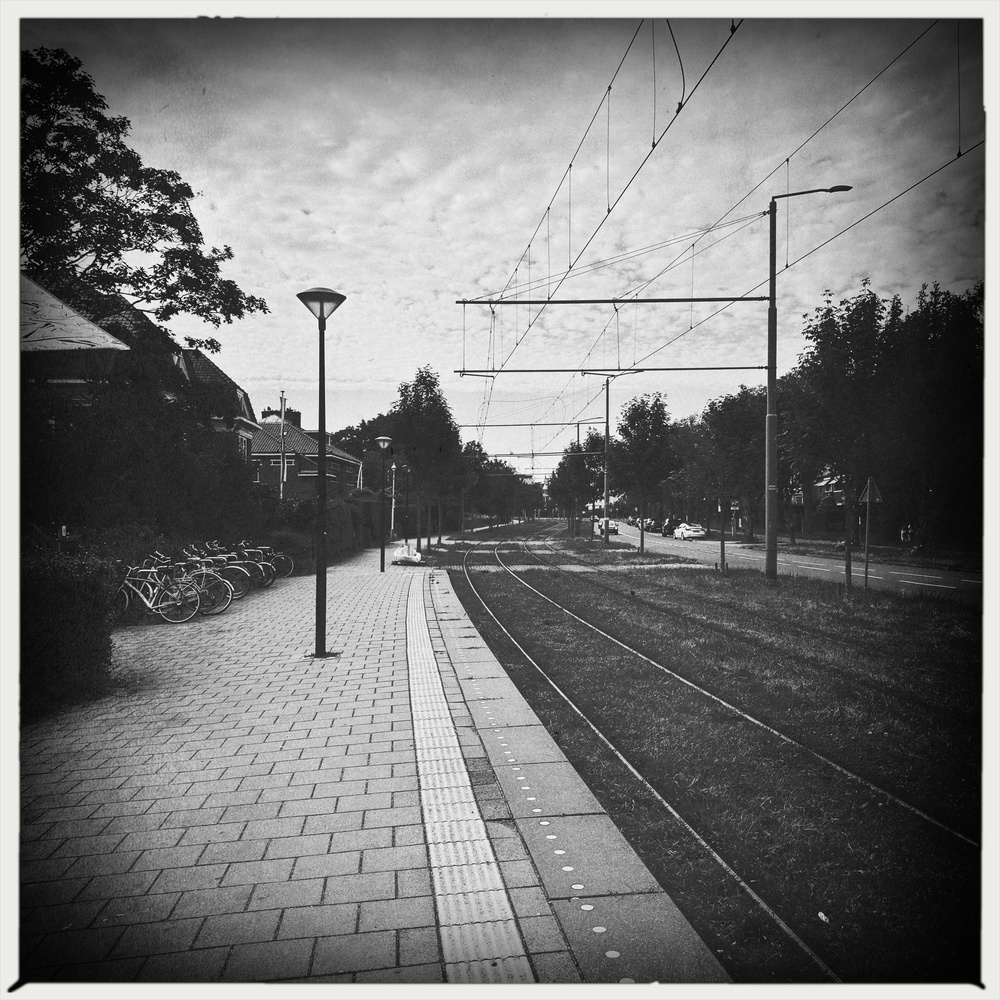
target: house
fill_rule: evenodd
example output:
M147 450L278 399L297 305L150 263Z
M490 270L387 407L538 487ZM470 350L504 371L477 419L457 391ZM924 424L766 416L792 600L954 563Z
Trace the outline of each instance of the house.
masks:
M199 349L182 349L178 363L190 389L205 413L209 414L213 428L217 433L231 434L236 442L241 456L249 463L252 459L253 441L258 425L248 394Z
M285 475L282 493L285 498L312 497L316 495L316 481L319 450L317 439L301 429L301 413L286 407L284 427L284 465ZM264 410L253 434L252 457L255 464L256 482L278 488L281 483L282 452L281 437L282 425L279 411ZM345 495L356 487L362 462L341 449L328 443L326 451L327 492L332 496Z
M50 277L46 289L22 273L21 278L21 315L22 381L39 391L57 392L85 405L88 381L142 371L151 377L166 399L185 397L197 406L216 432L232 435L243 458L249 462L256 419L247 393L199 349L182 349L159 325L120 295L101 294L73 275Z
M91 379L104 377L121 365L124 355L131 350L128 345L88 319L22 273L20 277L20 334L21 370L23 382L37 391L49 391L68 397L76 403L85 404L88 398L87 384Z

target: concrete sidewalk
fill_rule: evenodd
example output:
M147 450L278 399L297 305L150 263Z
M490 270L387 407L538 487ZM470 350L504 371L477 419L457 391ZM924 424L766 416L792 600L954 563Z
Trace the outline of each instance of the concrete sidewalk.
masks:
M479 637L441 569L387 566L382 574L377 550L363 553L329 571L328 646L339 656L313 659L314 579L286 579L213 617L178 626L131 627L116 634L117 659L136 681L128 697L107 699L25 728L22 733L21 977L22 981L522 983L728 982L728 977L618 832Z

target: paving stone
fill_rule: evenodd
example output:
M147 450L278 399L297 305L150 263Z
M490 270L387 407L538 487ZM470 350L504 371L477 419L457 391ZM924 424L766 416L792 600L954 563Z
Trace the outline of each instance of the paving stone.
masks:
M23 970L53 965L69 965L90 961L100 961L109 957L113 947L124 932L123 927L98 927L100 928L70 929L46 934L28 956L22 959L22 976L30 981L31 975L23 976Z
M361 902L359 926L360 931L373 931L407 927L435 926L436 920L432 896L415 897Z
M132 873L124 873L99 876L92 878L79 894L79 899L102 898L142 894L148 891L158 878L158 872L144 872ZM169 891L176 887L166 885L158 887L155 891Z
M135 978L143 964L143 958L130 958L56 966L32 970L31 982L101 983L120 982L130 982Z
M254 841L233 841L217 842L206 845L202 854L198 860L198 864L216 864L226 862L246 862L259 861L263 859L268 841L262 839Z
M380 872L368 874L349 874L328 878L323 903L335 903L358 902L370 900L387 900L395 897L395 881L393 872Z
M70 880L80 877L91 877L101 875L111 875L128 871L135 863L140 856L141 852L135 851L90 855L78 858L74 862L63 877Z
M133 871L170 869L186 867L196 864L204 849L204 845L191 845L149 850L142 853L132 867Z
M181 982L210 983L218 981L230 951L230 947L218 947L150 956L145 962L136 977L137 981L156 983L163 982Z
M20 929L23 935L41 935L51 932L67 929L81 929L90 925L101 911L105 904L100 900L85 901L41 906L22 913Z
M250 912L223 914L207 916L202 923L195 943L197 947L207 947L238 944L250 942L264 942L273 940L279 923L280 910L258 910Z
M291 877L295 879L349 875L359 872L361 853L356 851L345 851L331 854L307 856L294 859L294 868Z
M295 907L306 907L318 904L322 901L326 878L318 877L311 879L297 879L287 882L262 883L255 886L248 906L249 910Z
M391 983L403 985L418 983L441 983L445 982L443 966L435 964L408 966L404 968L391 968L357 972L354 977L356 983Z
M330 905L290 905L284 911L278 933L278 938L318 938L353 933L357 930L359 903L345 903Z
M311 939L299 939L262 942L253 944L240 944L233 947L221 979L227 982L254 982L258 981L277 982L299 978L308 973L314 945Z
M251 884L225 888L192 889L182 892L171 915L175 918L206 916L213 914L243 912L254 888Z
M312 970L314 974L342 973L382 968L395 967L396 947L395 933L391 931L322 937L316 941Z
M92 920L93 926L115 926L121 924L128 925L167 920L181 896L179 892L122 897L109 900Z

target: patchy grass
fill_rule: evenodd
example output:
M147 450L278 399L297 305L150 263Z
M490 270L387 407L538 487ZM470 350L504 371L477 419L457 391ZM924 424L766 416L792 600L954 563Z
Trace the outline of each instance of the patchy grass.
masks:
M978 850L789 744L578 623L503 573L477 573L474 583L524 648L662 795L842 979L857 982L969 982L978 979ZM776 586L752 570L722 574L640 565L622 570L623 550L573 546L544 556L552 563L604 565L608 572L559 572L518 552L509 556L533 587L676 673L971 837L978 838L980 815L980 620L977 612L959 603L880 592L858 592L845 600L829 582L783 577ZM454 581L472 617L519 687L619 826L736 980L746 982L823 981L821 972L598 741L484 614L459 573Z

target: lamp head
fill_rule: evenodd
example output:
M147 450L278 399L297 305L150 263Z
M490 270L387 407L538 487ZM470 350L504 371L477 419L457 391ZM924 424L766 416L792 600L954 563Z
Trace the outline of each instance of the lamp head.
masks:
M827 189L829 193L845 192L854 189L849 185L837 185Z
M347 296L326 287L315 287L296 294L317 319L326 320L345 300Z
M391 438L387 436L380 436L375 439L380 449L384 451L391 443Z

